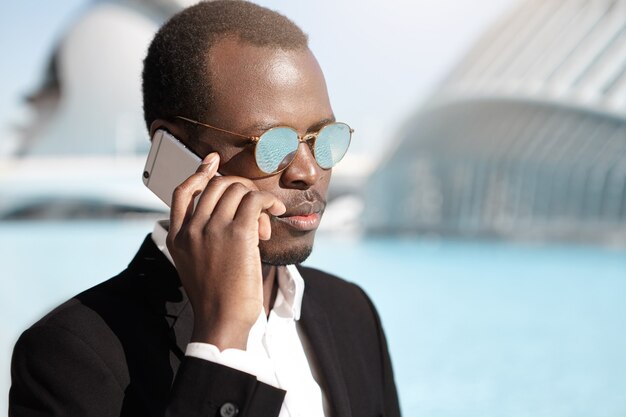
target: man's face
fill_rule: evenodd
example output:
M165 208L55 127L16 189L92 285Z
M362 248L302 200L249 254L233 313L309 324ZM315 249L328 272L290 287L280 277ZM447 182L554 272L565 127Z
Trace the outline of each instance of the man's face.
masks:
M301 135L316 131L334 120L323 75L317 61L308 49L287 51L270 47L260 47L232 39L223 39L213 46L210 53L210 74L214 95L214 111L203 120L212 125L245 135L258 136L273 126L288 126L293 128ZM270 241L260 241L261 258L264 262L272 264L288 264L302 262L309 254L313 245L314 235L324 210L331 171L320 168L307 144L301 143L295 158L288 168L276 175L266 175L256 167L254 156L254 146L243 139L207 129L200 137L199 152L204 155L211 151L218 151L221 157L220 172L224 175L236 175L251 179L260 190L272 193L285 204L288 212L281 218L271 218L272 232Z

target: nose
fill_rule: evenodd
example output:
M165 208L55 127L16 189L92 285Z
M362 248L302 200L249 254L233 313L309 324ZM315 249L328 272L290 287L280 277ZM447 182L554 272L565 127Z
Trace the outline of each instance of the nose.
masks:
M305 190L316 184L323 174L323 169L317 163L315 159L311 147L305 142L301 142L298 147L298 150L293 161L282 173L281 178L281 184L286 188L291 188Z

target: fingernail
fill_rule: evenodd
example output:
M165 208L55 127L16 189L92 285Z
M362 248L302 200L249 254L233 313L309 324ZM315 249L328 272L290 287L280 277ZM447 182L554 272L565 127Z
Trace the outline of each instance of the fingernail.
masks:
M205 157L202 162L202 165L212 165L218 159L218 155L217 152L212 152Z

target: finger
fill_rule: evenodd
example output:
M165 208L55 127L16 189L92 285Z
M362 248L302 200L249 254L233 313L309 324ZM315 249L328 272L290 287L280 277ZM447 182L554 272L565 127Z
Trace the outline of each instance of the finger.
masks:
M175 189L172 196L172 200L170 212L170 229L168 234L176 236L184 224L188 221L192 214L195 197L203 191L211 179L215 174L219 165L219 155L216 153L210 153L203 161L195 173L188 178Z
M258 191L258 188L250 179L243 177L229 175L227 176L220 176L211 181L201 195L195 207L194 219L193 221L194 225L202 227L207 223L218 202L228 187L232 184L237 182L242 184L248 188L249 190Z
M258 233L260 240L269 240L271 237L271 227L270 216L265 212L261 212L258 221L259 232Z
M265 211L273 215L279 215L284 213L286 209L283 203L272 194L268 192L263 192L257 191L246 194L242 199L242 201L238 208L233 221L249 227L254 227L259 231L261 214ZM268 233L264 226L263 237L265 237L272 232ZM266 221L261 220L262 223ZM268 224L267 228L270 228Z
M251 189L248 185L257 189L249 180L241 177L231 176L220 176L209 182L199 198L192 217L189 221L190 227L194 227L204 228L213 214L215 208L228 188L233 184L237 183L248 191Z
M231 175L227 175L222 178L227 179L233 182L238 182L244 185L249 189L255 191L259 191L258 187L255 185L253 181L247 178L238 176Z
M217 202L210 216L210 220L221 222L222 224L227 222L230 223L233 219L242 200L245 195L251 192L251 190L240 182L233 182L225 190Z

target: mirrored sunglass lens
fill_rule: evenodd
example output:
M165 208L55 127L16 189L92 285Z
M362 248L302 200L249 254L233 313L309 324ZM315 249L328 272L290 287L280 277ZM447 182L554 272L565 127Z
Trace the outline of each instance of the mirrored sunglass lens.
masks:
M298 149L299 142L295 131L289 128L273 128L262 135L257 143L255 152L257 164L262 171L269 174L280 170L287 166L295 156Z
M316 160L321 167L325 169L331 168L343 158L350 144L350 127L343 123L334 123L324 127L319 133L315 142L315 147L314 151Z

